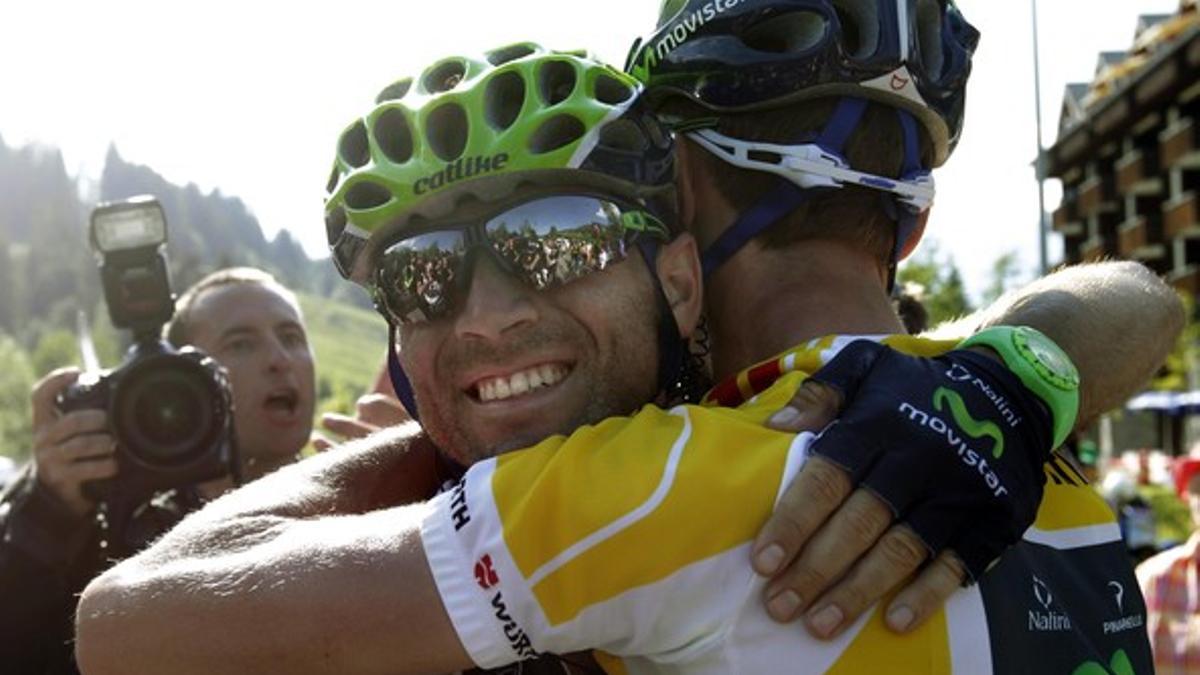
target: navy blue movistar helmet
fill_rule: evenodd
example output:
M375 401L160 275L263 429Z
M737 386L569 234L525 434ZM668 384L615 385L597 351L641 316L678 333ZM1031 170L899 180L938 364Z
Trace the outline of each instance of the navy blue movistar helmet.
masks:
M670 97L683 96L715 112L735 112L777 107L790 102L828 96L857 96L876 100L911 111L926 130L934 145L934 168L946 162L960 136L965 102L965 88L979 34L963 17L952 0L664 0L655 34L632 47L626 69L647 86L646 94L654 105Z

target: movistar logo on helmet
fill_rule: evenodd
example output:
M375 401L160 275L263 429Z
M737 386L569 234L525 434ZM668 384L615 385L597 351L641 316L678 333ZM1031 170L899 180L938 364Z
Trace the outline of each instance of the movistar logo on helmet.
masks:
M948 406L951 414L958 426L971 437L977 439L988 437L992 438L994 442L992 452L993 458L999 458L1003 454L1004 444L1003 436L999 428L994 422L988 421L981 422L976 420L970 415L962 398L958 393L945 387L940 387L934 391L933 400L934 408L939 412L944 412L944 408Z
M653 49L648 46L642 52L642 61L633 65L630 69L630 74L636 79L644 84L648 84L651 70L658 62Z
M503 169L509 160L509 154L501 152L491 156L484 156L462 157L447 165L441 170L431 175L422 177L415 181L412 187L414 193L419 195L430 191L434 191L463 179Z
M656 43L645 45L641 62L633 65L629 73L641 82L648 82L650 71L656 64L684 42L701 27L722 13L740 4L743 0L712 0L677 19ZM682 8L677 8L680 3L664 3L662 15L666 15L669 9L677 12Z

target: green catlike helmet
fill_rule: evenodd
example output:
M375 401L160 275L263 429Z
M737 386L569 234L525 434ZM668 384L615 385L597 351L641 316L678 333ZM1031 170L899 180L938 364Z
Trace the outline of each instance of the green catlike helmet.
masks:
M404 78L382 89L369 113L349 125L339 138L334 166L326 188L325 221L332 257L342 275L361 284L368 284L372 259L380 249L406 233L422 231L458 214L461 209L515 201L528 188L544 190L589 190L637 201L669 223L673 174L671 139L640 100L640 86L635 79L580 52L552 52L530 42L500 48L478 56L455 56L435 62L415 78Z

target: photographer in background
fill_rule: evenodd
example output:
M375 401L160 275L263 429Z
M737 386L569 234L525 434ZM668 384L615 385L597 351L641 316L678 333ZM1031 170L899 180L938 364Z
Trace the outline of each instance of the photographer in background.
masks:
M72 622L77 593L119 553L104 541L104 521L97 516L97 504L83 491L86 482L114 477L119 469L106 412L92 408L60 414L55 399L81 375L74 368L57 370L40 380L32 392L34 444L31 461L0 499L0 663L3 673L74 673ZM164 329L165 338L174 346L195 345L216 359L226 369L234 403L234 419L244 480L250 481L294 460L310 437L314 406L314 364L299 306L294 294L265 272L252 268L232 268L212 273L186 291L176 303L174 316ZM133 513L128 532L143 545L170 528L179 518L233 485L232 477L226 477L157 494Z

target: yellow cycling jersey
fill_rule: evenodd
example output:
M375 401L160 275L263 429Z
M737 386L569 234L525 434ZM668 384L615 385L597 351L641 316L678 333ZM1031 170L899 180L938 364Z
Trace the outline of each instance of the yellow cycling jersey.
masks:
M789 435L765 428L765 419L788 401L800 383L857 336L816 339L716 386L703 405L662 410L649 405L631 417L613 418L473 466L453 489L439 496L422 524L421 537L442 601L466 650L480 667L493 668L546 653L568 653L592 648L606 671L616 673L758 673L762 672L899 673L1149 673L1149 653L1144 632L1144 606L1111 511L1067 461L1057 455L1046 466L1046 491L1036 523L975 586L960 590L934 618L906 637L888 632L879 605L833 641L818 641L797 627L777 624L766 615L761 598L765 582L750 569L750 545L783 491L806 460L814 434ZM890 335L876 339L906 353L932 357L956 344Z

